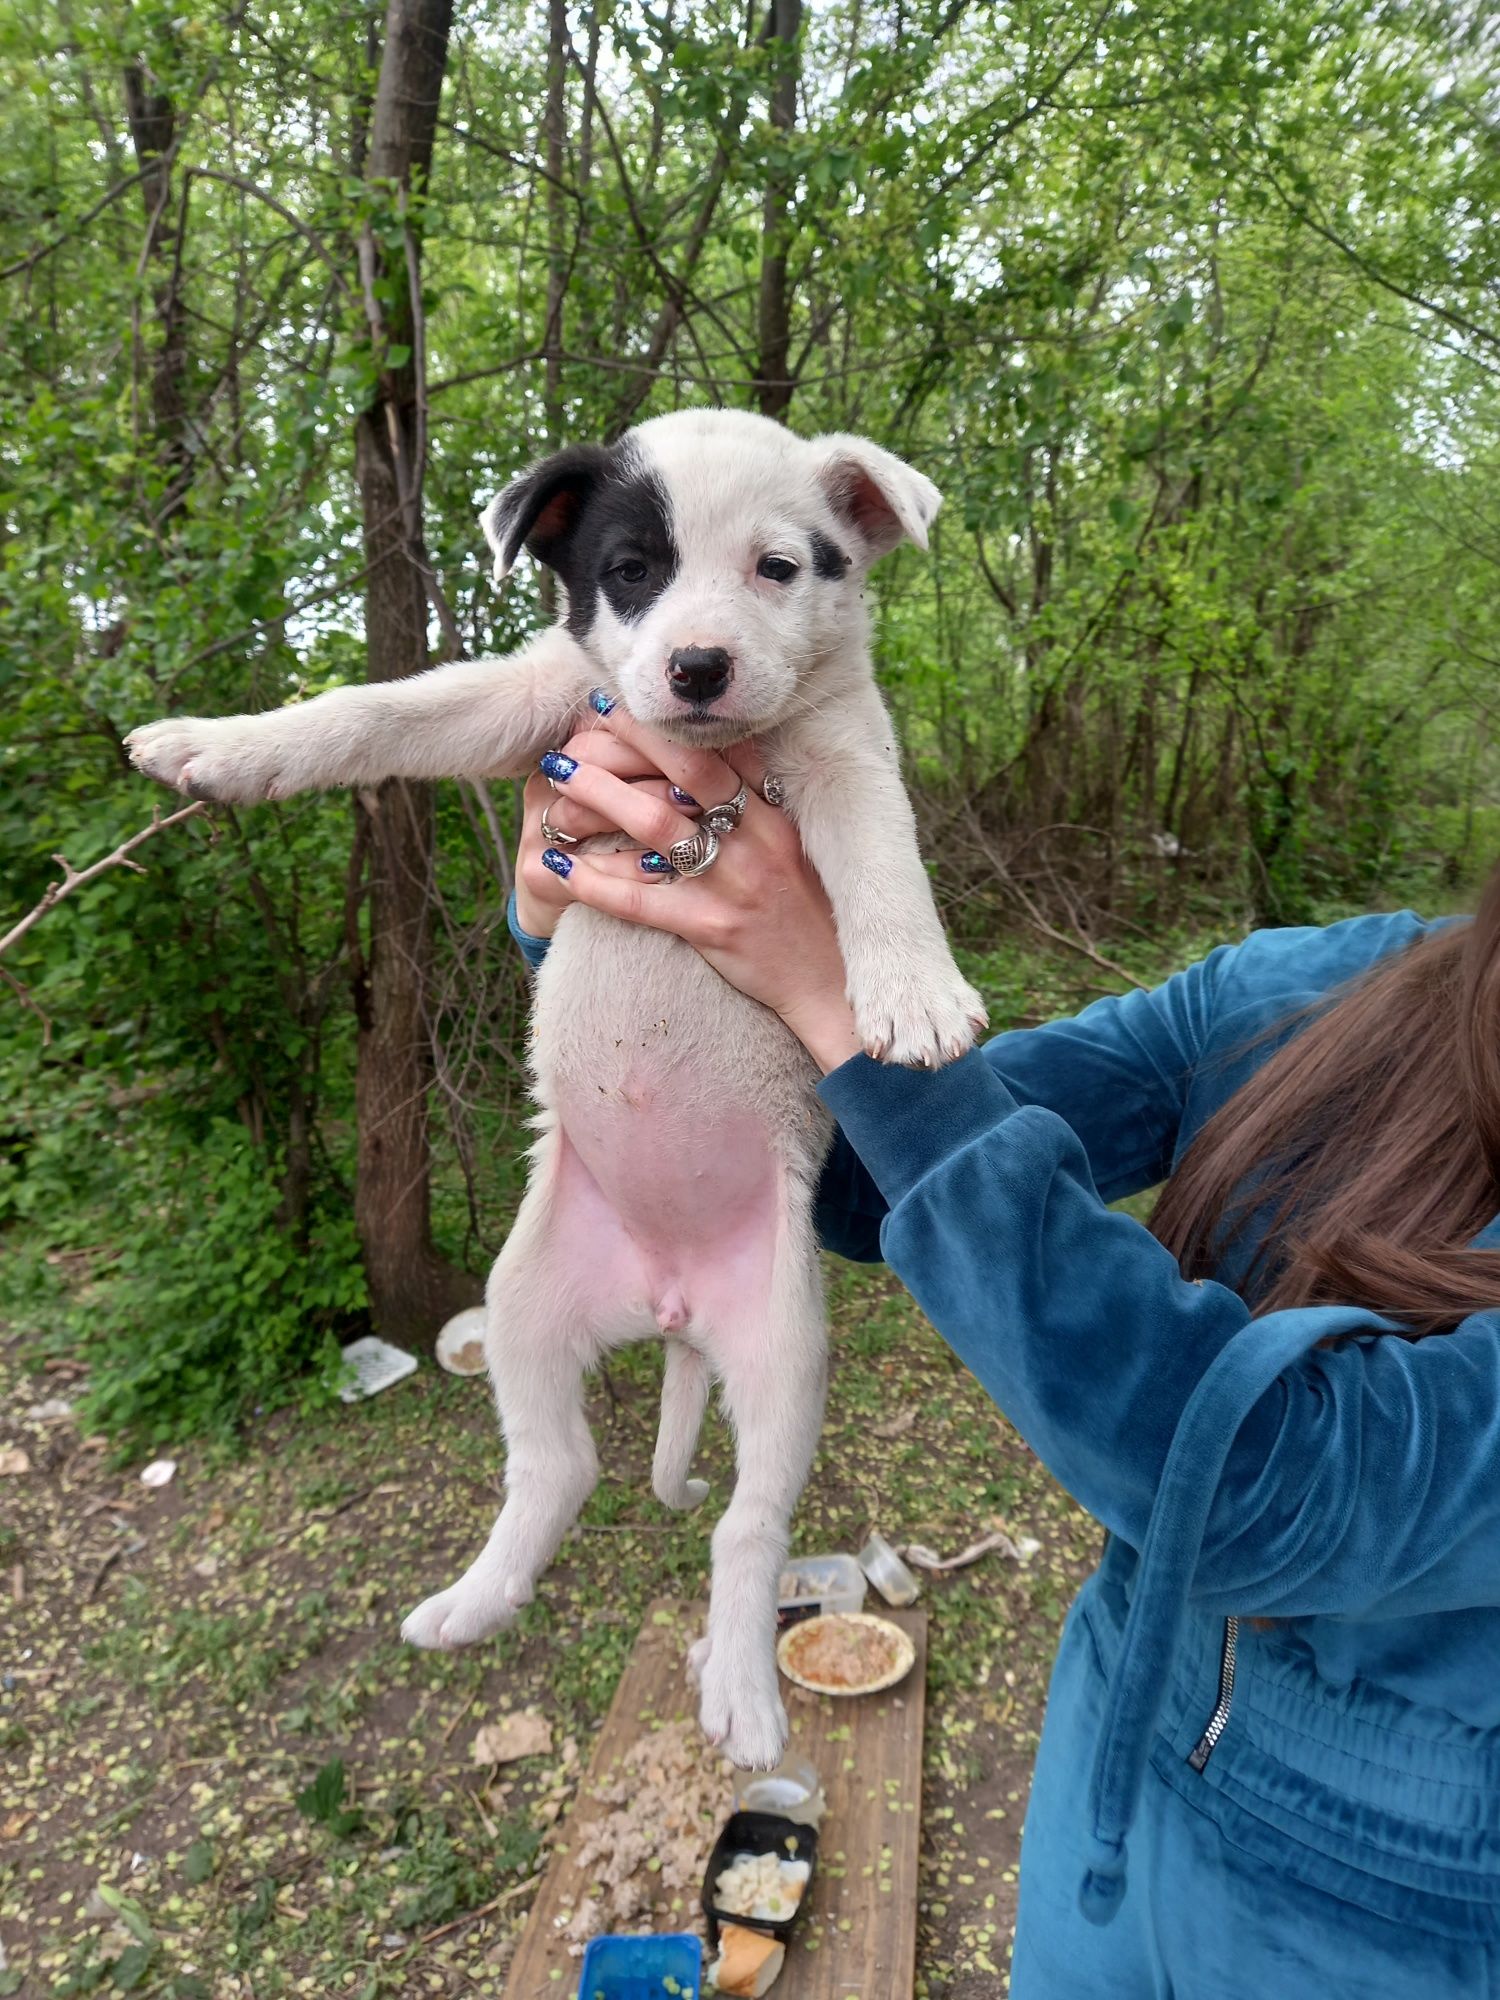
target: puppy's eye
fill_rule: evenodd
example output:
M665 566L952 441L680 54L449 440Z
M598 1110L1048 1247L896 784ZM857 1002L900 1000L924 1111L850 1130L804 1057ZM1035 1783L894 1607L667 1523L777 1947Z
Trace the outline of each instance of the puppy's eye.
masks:
M628 585L635 585L645 581L649 573L645 563L637 559L628 559L614 565L612 573L622 582Z
M779 555L769 554L762 557L757 566L757 572L759 576L778 583L787 583L798 573L799 565L794 561Z

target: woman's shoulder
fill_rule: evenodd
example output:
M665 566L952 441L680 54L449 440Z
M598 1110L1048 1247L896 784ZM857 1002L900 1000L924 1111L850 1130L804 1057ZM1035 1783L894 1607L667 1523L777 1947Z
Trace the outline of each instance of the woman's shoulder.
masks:
M1239 1021L1248 1014L1269 1020L1313 1004L1391 956L1411 947L1435 930L1460 919L1427 919L1410 910L1357 916L1325 926L1287 927L1258 930L1222 953L1215 993L1215 1030L1220 1033L1231 1019Z

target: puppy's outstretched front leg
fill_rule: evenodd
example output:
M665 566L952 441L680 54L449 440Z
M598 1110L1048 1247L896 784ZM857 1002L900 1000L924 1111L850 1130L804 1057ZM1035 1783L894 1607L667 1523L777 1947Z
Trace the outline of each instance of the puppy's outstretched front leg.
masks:
M869 685L839 704L828 703L820 710L814 742L810 731L783 746L767 745L768 755L784 782L802 843L830 897L847 974L847 993L863 1043L872 1056L903 1065L937 1067L964 1053L988 1018L981 998L957 968L934 903L931 884L919 850L914 815L900 773L894 733L878 692Z
M513 776L528 773L543 750L567 737L598 673L566 630L554 626L503 658L450 664L407 679L346 687L270 712L217 719L176 718L139 727L124 739L136 769L190 796L235 803L284 798L303 791L374 784L388 777Z

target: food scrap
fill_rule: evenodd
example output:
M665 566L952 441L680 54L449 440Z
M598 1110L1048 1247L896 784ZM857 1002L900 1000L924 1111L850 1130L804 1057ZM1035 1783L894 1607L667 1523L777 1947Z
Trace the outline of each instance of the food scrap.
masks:
M785 1947L775 1939L741 1926L727 1924L722 1927L719 1956L708 1969L707 1983L721 1994L737 1996L739 2000L757 2000L768 1991L781 1971L785 1957Z
M591 1795L606 1809L584 1829L575 1861L591 1889L573 1910L564 1927L568 1939L581 1946L599 1932L634 1925L650 1929L671 1915L674 1902L695 1896L732 1786L732 1767L704 1742L695 1719L670 1722L636 1742Z
M714 1897L715 1909L760 1921L783 1922L793 1915L805 1891L812 1870L807 1861L782 1859L772 1852L739 1855L717 1876Z

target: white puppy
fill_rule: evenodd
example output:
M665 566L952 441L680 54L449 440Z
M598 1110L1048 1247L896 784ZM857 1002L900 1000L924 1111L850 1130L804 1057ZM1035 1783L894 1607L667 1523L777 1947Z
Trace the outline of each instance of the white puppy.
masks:
M856 1023L871 1053L905 1064L941 1064L969 1047L985 1014L954 964L934 908L888 718L872 677L862 579L872 562L907 538L923 546L940 497L928 479L876 445L842 434L805 441L756 415L702 410L653 419L612 447L568 448L516 479L482 519L501 578L524 547L555 572L567 595L563 620L507 658L444 666L410 680L346 688L266 715L154 723L127 739L137 768L192 795L238 802L397 777L519 775L578 727L596 686L675 741L712 748L756 736L833 905ZM408 1616L403 1634L418 1646L453 1647L488 1638L525 1605L598 1477L581 1391L584 1372L615 1344L659 1334L667 1346L654 1489L673 1508L695 1504L707 1489L688 1475L710 1386L717 1381L737 1438L738 1484L715 1533L708 1633L694 1650L704 1730L743 1768L773 1764L787 1739L774 1662L774 1605L794 1506L811 1465L823 1412L827 1346L811 1204L830 1133L807 1055L778 1018L732 989L681 940L576 907L564 913L537 985L533 1060L539 1116L527 1195L488 1284L488 1356L507 1450L506 1501L483 1550L463 1577Z

